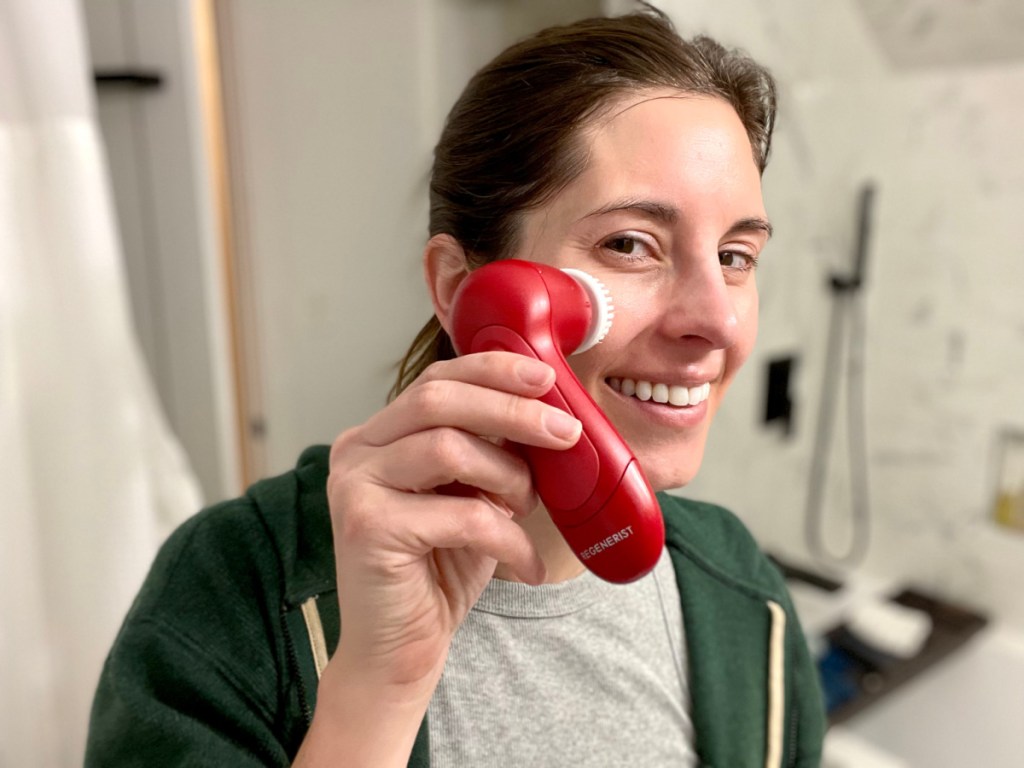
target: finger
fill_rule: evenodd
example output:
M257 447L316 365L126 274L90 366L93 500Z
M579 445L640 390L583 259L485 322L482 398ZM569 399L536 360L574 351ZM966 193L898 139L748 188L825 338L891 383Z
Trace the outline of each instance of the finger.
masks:
M453 483L461 483L484 492L517 515L527 515L537 506L537 497L533 487L528 465L521 456L490 441L457 429L442 427L417 433L401 439L384 448L371 451L366 467L367 476L380 485L415 492L422 492Z
M507 565L524 581L535 584L542 582L546 574L543 562L527 533L502 510L484 498L464 498L444 496L421 495L407 497L410 503L395 507L388 524L402 533L397 536L409 550L424 555L434 549L451 549L468 548Z
M393 492L377 495L369 504L364 493L350 504L341 499L339 505L332 504L332 519L336 550L340 555L340 562L352 563L360 559L359 553L376 553L366 565L373 569L389 571L424 557L436 549L468 549L480 555L509 565L518 576L529 583L541 583L545 576L544 565L528 535L501 509L484 498L466 498Z
M506 392L531 396L538 396L548 391L555 380L555 372L550 366L540 360L517 353L504 351L490 351L471 354L449 360L439 361L427 367L412 385L439 380L460 381Z
M376 488L386 493L396 491L418 493L434 490L441 495L488 496L512 515L520 517L531 514L539 503L528 466L515 444L482 438L451 428L437 428L405 437L385 446L370 446L361 436L362 426L342 432L332 445L327 485L329 498L343 508L358 504L357 488Z
M370 445L383 446L414 433L442 426L454 427L472 434L507 439L520 443L554 449L563 449L573 446L578 439L583 427L576 418L562 410L532 398L459 381L438 379L422 383L408 390L393 403L370 419L364 426L363 437Z

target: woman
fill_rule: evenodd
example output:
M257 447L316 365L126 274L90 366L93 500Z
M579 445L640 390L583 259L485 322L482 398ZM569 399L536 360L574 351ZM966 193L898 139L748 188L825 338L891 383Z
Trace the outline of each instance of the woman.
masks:
M774 84L763 68L705 38L684 43L660 14L652 12L552 28L509 49L475 76L450 114L435 154L425 275L436 313L403 362L392 403L326 448L309 449L293 473L255 485L246 497L206 511L182 527L165 546L110 655L93 708L89 764L318 765L817 765L824 721L815 673L782 582L736 519L721 509L659 494L669 543L654 573L627 586L606 585L585 571L537 501L526 463L502 444L507 440L559 450L572 446L581 434L576 419L537 400L552 385L553 371L544 364L504 351L454 357L448 335L453 294L469 271L487 261L511 257L586 270L608 285L616 305L616 322L604 342L570 361L579 379L628 442L656 492L687 484L698 470L712 416L755 341L757 322L756 262L771 233L759 184L773 133ZM436 490L456 481L481 490L472 498ZM662 402L672 387L687 389L686 406Z

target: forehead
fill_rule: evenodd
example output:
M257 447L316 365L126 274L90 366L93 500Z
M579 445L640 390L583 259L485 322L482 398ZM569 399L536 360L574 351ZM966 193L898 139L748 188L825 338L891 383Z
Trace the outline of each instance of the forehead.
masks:
M733 199L741 206L760 205L760 175L748 135L735 109L722 98L668 90L626 94L610 103L582 129L579 138L585 159L584 171L557 196L562 204L583 198L650 195L658 199L696 194L712 194Z
M666 163L673 161L712 162L740 167L751 165L758 175L753 149L745 128L733 106L720 97L669 90L659 90L625 95L610 103L588 123L581 133L580 139L587 148L589 162L600 161L606 155L616 158L634 157L638 160L661 154Z

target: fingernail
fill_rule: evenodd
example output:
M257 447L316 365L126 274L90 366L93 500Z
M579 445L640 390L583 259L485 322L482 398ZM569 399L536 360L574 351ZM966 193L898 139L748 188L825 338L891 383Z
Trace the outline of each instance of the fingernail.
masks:
M578 437L582 428L581 422L569 414L557 408L550 408L545 411L543 418L543 424L550 434L562 440L571 441Z
M551 380L553 371L548 365L538 360L534 360L527 358L516 363L516 372L521 381L530 386L541 386L548 383Z

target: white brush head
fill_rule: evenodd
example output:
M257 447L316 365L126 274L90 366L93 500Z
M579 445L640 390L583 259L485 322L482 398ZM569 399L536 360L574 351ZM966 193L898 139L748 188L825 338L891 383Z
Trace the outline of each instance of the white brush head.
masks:
M582 343L572 354L582 353L599 343L605 338L612 326L614 315L614 306L610 292L602 282L593 276L581 270L567 268L561 270L572 277L585 291L590 301L592 309L591 320L588 332Z

